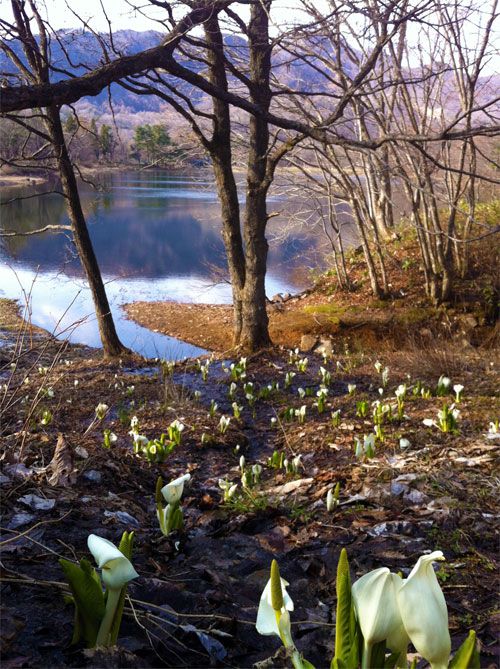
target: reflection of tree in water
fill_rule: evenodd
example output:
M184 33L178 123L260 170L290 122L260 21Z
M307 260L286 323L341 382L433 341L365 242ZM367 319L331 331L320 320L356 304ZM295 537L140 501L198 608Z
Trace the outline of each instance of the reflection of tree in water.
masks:
M63 197L57 194L49 194L38 197L25 197L33 194L33 189L24 191L6 192L1 199L5 202L16 197L12 202L1 206L0 213L3 229L22 232L29 232L49 224L56 225L65 225L69 224ZM64 250L68 245L68 234L45 234L23 237L4 237L4 245L7 255L17 259L28 260L45 265L55 254L61 261L64 256Z
M102 271L108 274L153 277L204 273L203 267L219 257L223 245L219 234L209 226L203 225L197 218L186 211L190 206L189 202L171 211L165 199L160 200L161 206L138 209L126 199L114 198L107 194L103 201L93 193L84 203L84 208L89 218L89 229ZM37 236L7 238L5 246L7 255L33 265L40 265L41 269L60 269L64 263L78 272L78 263L68 245L67 235L45 233ZM4 206L2 219L4 228L22 231L30 231L49 224L68 224L63 198L55 194L43 197L19 200Z
M220 230L220 206L215 201L179 196L179 190L184 189L208 196L211 192L209 183L189 183L190 177L178 178L188 183L179 184L164 174L117 173L98 180L105 189L101 192L82 186L82 202L97 256L103 272L109 275L135 276L152 278L193 274L212 277L217 266L225 274L227 266ZM270 226L270 269L276 275L289 279L296 269L306 268L317 262L322 236L316 228L291 225L289 220L294 218L285 208L281 217L274 218ZM81 273L67 235L47 233L29 237L8 238L5 244L6 254L34 266L40 265L41 271L52 269ZM29 231L49 224L68 224L63 198L55 194L13 202L1 209L3 228ZM149 188L156 185L177 191L177 197L156 196ZM35 191L32 187L22 194L31 195ZM105 186L121 186L109 190Z
M222 241L219 234L201 224L199 220L188 214L170 212L167 219L164 212L157 210L146 220L137 215L137 211L120 210L120 217L109 218L105 215L98 225L91 226L91 234L101 266L105 272L112 273L118 272L149 277L202 273L203 266L217 257L222 247Z

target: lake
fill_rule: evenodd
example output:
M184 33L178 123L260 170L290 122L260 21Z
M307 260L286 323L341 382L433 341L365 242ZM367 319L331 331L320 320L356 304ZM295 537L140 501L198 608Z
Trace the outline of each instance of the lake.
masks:
M202 173L202 177L173 175L161 170L110 172L99 177L99 191L84 183L80 184L81 197L91 236L100 265L119 335L125 345L144 356L177 359L199 355L205 351L186 343L148 330L127 319L120 305L134 301L170 300L203 303L231 303L231 292L228 283L220 278L225 272L224 248L221 237L220 211L213 182ZM62 338L96 347L100 345L90 294L69 235L47 232L38 235L1 239L0 244L0 296L25 301L25 296L30 295L31 321ZM309 226L306 230L290 224L291 213L297 206L287 201L286 195L270 195L269 211L281 213L270 220L268 234L270 249L266 290L269 297L279 292L297 292L306 286L308 267L322 266L324 240L317 225ZM48 190L47 184L27 188L2 188L1 224L3 229L25 232L51 224L69 224L63 197L56 193L40 194Z

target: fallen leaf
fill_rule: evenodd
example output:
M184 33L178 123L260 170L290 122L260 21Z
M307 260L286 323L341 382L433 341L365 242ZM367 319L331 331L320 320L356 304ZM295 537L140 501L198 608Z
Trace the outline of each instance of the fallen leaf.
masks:
M48 466L48 470L53 472L48 481L50 485L67 487L76 483L76 472L74 469L74 463L73 452L66 441L62 433L59 433L54 455Z

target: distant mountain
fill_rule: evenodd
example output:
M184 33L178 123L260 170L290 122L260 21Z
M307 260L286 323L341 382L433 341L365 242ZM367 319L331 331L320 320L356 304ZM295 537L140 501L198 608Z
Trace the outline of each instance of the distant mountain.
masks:
M55 81L72 76L80 76L104 63L105 59L99 42L99 38L109 47L109 35L96 36L91 33L78 30L58 31L59 41L53 40L51 46L52 60L55 70L51 77ZM125 125L130 125L123 119L138 114L160 114L168 105L156 96L139 96L117 84L112 84L109 90L103 90L98 96L84 98L76 105L87 113L99 116L109 113L109 100L110 92L115 112ZM316 86L318 90L325 86L325 80L321 73L321 63L311 64L290 56L285 51L275 51L275 69L274 74L280 83L291 88L300 87L302 81L307 81L309 87ZM153 47L159 43L163 37L162 33L154 31L139 32L132 30L120 30L113 35L113 43L115 50L124 55L130 55ZM245 62L247 56L247 41L240 36L228 35L224 38L235 59ZM15 75L16 69L4 53L0 53L0 69L2 77L9 79ZM203 101L206 96L202 92L183 82L176 82L195 104ZM187 67L199 72L203 70L203 64L178 55L177 58ZM24 55L18 43L13 41L9 44L16 54L24 61ZM111 58L116 57L110 49Z
M111 95L116 123L124 129L130 129L139 123L159 121L156 115L168 113L169 124L180 124L178 115L173 113L169 105L156 96L138 95L127 90L118 84L112 84L109 90L104 90L97 96L84 98L75 106L87 116L96 116L108 123L111 119L109 100ZM332 45L326 37L317 36L310 39L307 46L310 56L301 59L283 49L275 49L273 77L282 85L294 89L302 89L306 81L308 90L315 92L327 91L339 93L324 75L325 67L322 57L327 56L332 60ZM79 30L58 31L58 40L53 39L51 45L52 62L57 71L52 74L53 80L63 79L69 76L79 76L105 63L100 41L110 47L109 35L97 35ZM124 55L131 55L157 45L163 37L162 33L154 31L119 30L113 36L113 45L116 51ZM246 40L242 37L234 35L226 35L225 40L230 49L231 57L241 62L246 62L248 52ZM185 82L179 82L171 79L194 104L208 105L207 95ZM0 51L0 77L10 79L15 73L15 65ZM484 78L484 93L478 97L492 96L492 91L500 89L500 75L492 78ZM451 92L445 106L452 112L456 110L458 102L451 74L445 75ZM187 67L199 72L203 70L203 64L189 59L181 54L176 57ZM347 74L354 74L352 62L346 58L341 65ZM23 61L24 56L18 44L13 41L8 44ZM116 57L110 48L111 58ZM242 94L247 95L246 88Z

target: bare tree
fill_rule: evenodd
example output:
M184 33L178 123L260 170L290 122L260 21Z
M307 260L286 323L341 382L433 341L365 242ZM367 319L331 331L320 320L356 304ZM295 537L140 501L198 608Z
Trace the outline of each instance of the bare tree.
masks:
M233 289L235 343L253 349L269 344L265 289L267 250L266 228L269 217L267 196L278 165L307 139L318 143L315 151L342 173L336 180L357 221L374 294L385 296L388 284L384 256L384 240L393 235L394 219L392 191L395 177L401 179L415 203L412 207L416 226L427 243L422 246L431 293L441 300L449 293L449 249L440 226L432 170L441 168L442 146L498 134L498 121L489 114L494 100L472 108L441 124L428 122L428 112L421 114L422 100L432 103L432 93L440 87L445 67L431 50L430 61L413 66L405 40L409 28L427 26L439 10L437 0L416 3L392 1L382 4L368 0L358 3L330 0L324 13L307 0L303 4L309 16L285 31L272 24L272 0L228 0L175 3L148 0L150 5L164 9L169 32L158 46L128 57L102 43L106 63L80 77L70 77L54 83L44 80L3 88L0 110L6 113L40 106L68 104L86 95L94 95L115 81L138 93L161 95L188 123L212 160L222 209L223 231ZM241 214L233 166L236 146L246 146L246 206ZM223 35L220 16L241 34L244 44L231 50ZM211 110L198 108L185 88L186 83L211 96ZM290 63L302 65L305 75L296 81L281 81ZM248 113L245 132L235 133L235 116L231 109ZM204 26L204 38L192 32L196 25ZM187 11L180 19L176 18L185 5ZM184 55L184 63L175 54Z
M60 116L60 108L55 104L51 104L38 113L45 129L31 125L30 130L44 141L52 151L52 157L56 162L71 224L73 239L91 291L104 354L108 356L116 356L128 351L120 341L117 334L99 267L92 244L81 205L75 173L66 143ZM7 42L2 42L2 48L25 79L34 84L48 83L50 76L49 45L49 35L33 0L11 0L14 21L12 25L2 20L2 25L11 39L15 37L22 46L26 60L24 63ZM36 39L32 29L33 18L38 31ZM26 124L25 116L23 119L13 119L22 124Z
M327 45L319 56L334 81L345 87L352 82L351 71L374 52L369 34L380 40L392 33L369 76L353 97L344 118L349 119L351 132L360 140L357 146L341 146L332 143L313 146L309 153L299 152L291 159L332 207L331 198L348 203L363 250L373 293L380 298L387 293L388 281L384 258L385 241L392 238L398 216L394 193L405 191L421 252L427 293L435 304L450 299L455 275L464 275L475 221L474 210L480 185L499 180L487 174L486 165L493 161L483 152L488 150L488 140L468 131L486 121L496 124L499 113L499 98L487 78L479 76L489 56L493 23L497 16L497 0L489 8L432 2L422 7L428 18L420 24L418 48L413 49L408 37L412 27L412 21L401 21L389 27L385 8L365 1L365 24L354 26L342 12L342 5L330 2L335 18L323 23L321 36ZM302 107L312 118L326 114L312 99L305 98ZM450 128L464 130L463 137L445 138ZM321 15L316 6L307 4L307 10L319 21ZM428 142L425 138L440 135L441 142ZM375 151L364 148L371 142L380 145ZM482 146L482 161L478 161L478 146ZM318 56L316 47L309 57ZM468 24L475 24L475 31Z

